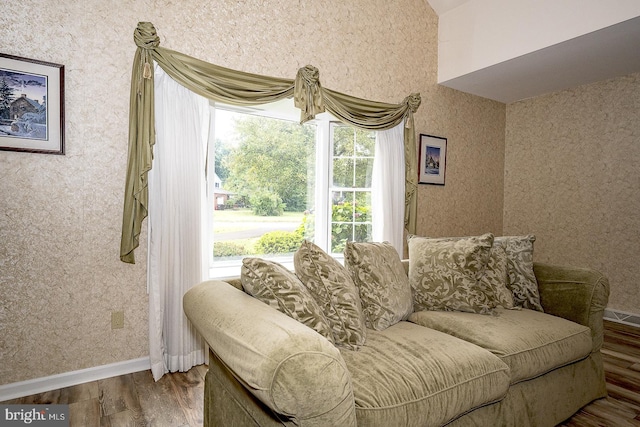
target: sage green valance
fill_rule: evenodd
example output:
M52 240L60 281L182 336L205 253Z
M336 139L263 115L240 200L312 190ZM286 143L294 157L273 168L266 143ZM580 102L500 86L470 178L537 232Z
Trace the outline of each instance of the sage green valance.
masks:
M169 76L190 90L212 100L240 106L258 105L293 97L295 106L301 110L301 123L311 120L318 114L326 110L345 123L362 128L376 130L389 129L404 122L406 127L404 134L406 187L405 204L405 226L409 233L415 233L417 206L416 194L418 175L413 115L421 103L420 94L411 94L398 104L390 104L361 99L323 88L320 83L318 69L309 65L299 70L294 80L270 77L237 71L214 65L160 46L159 39L153 24L141 21L134 32L134 41L138 47L134 58L131 85L129 121L129 146L120 255L122 262L135 263L134 251L138 246L142 223L148 212L148 187L147 174L152 165L155 136L153 62L157 63Z

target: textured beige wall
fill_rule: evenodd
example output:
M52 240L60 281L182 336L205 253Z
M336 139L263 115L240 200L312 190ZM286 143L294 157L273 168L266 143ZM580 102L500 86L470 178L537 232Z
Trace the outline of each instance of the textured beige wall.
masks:
M511 104L507 108L505 164L504 233L536 233L535 260L597 268L609 277L611 288L609 307L634 313L640 312L640 159L640 73L596 83Z
M0 52L65 64L66 76L66 157L0 151L0 385L147 356L146 241L137 252L138 265L121 264L118 257L122 202L127 149L128 95L134 45L132 35L138 21L154 22L163 45L223 66L268 75L293 78L298 68L309 63L319 67L322 85L357 96L389 102L399 102L411 92L422 92L423 104L416 118L417 131L449 137L447 182L445 187L419 186L420 219L418 233L436 235L499 232L502 226L502 182L505 106L436 86L437 52L437 17L424 0L293 1L289 0L218 1L214 2L155 0L119 1L84 0L0 2ZM125 329L110 330L111 310L125 311Z
M430 85L422 93L423 99L422 114L426 114L426 124L417 126L418 132L428 134L447 137L447 160L444 186L420 184L418 190L418 226L417 234L437 237L474 235L489 232L500 235L502 231L502 212L503 200L505 105L500 103L439 86Z

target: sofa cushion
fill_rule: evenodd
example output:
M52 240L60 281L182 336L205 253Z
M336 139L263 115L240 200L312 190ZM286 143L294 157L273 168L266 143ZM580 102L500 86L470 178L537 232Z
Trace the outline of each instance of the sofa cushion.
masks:
M487 234L477 237L437 239L413 236L408 239L409 259L409 278L413 291L414 311L427 310L437 310L460 311L487 314L491 313L493 308L497 305L495 298L483 289L483 285L480 280L487 265L493 241L493 234Z
M495 354L510 367L512 383L534 378L557 368L584 358L589 355L592 348L591 332L589 328L567 320L533 310L511 310L497 309L494 316L483 316L469 313L437 312L425 311L414 313L410 316L409 321L446 333L479 346Z
M304 286L295 274L280 264L275 262L258 258L244 258L241 270L241 282L245 291L254 297L298 321L315 330L333 343L332 331L320 307L311 294Z
M368 331L367 341L358 352L341 351L343 358L351 375L358 425L375 426L411 426L442 425L462 414L480 406L500 400L507 392L509 384L509 369L503 362L486 350L443 333L407 322L400 322L382 331Z
M382 330L402 320L406 320L413 311L412 295L409 280L396 249L389 242L377 243L370 242L362 243L348 242L344 252L345 264L358 288L367 327L376 330Z
M508 260L509 279L508 288L512 291L515 304L522 307L539 311L543 311L540 301L540 297L537 283L533 268L533 244L536 238L532 235L524 236L506 236L496 237L494 241L503 245L506 251Z
M355 351L365 342L366 336L365 322L358 291L349 273L345 267L315 244L305 240L294 255L294 264L296 275L309 290L322 309L326 319L331 327L335 344Z

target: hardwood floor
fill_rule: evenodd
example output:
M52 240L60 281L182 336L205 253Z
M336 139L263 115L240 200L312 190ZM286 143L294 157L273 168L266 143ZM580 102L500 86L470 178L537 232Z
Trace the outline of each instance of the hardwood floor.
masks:
M157 382L154 381L150 371L143 371L105 379L16 399L1 403L10 404L69 404L70 427L130 427L134 426L181 427L197 427L203 424L203 412L204 376L208 367L200 365L185 373L177 373L166 375Z
M596 427L640 426L640 329L609 321L605 321L605 331L604 344L602 350L607 385L608 397L595 401L583 408L569 420L561 425L568 427Z
M69 404L71 427L110 427L131 426L192 427L202 426L204 379L207 367L203 365L192 368L189 372L165 375L160 381L154 382L149 370L82 384L75 386L25 397L2 403L29 404ZM608 397L589 404L564 423L561 427L609 427L640 426L640 329L612 322L605 322L605 343L602 351L604 358L607 383Z

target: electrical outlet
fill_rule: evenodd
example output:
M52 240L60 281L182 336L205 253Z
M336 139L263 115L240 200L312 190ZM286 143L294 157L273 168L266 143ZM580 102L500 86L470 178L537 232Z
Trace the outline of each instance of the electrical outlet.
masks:
M111 316L111 325L112 329L120 329L124 328L124 312L122 311L112 311Z

